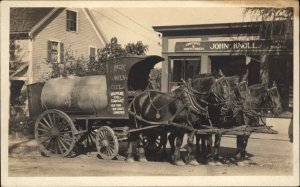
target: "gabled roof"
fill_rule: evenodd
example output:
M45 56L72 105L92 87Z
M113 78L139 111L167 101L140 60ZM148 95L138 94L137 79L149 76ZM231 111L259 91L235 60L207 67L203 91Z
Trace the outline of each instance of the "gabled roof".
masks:
M11 8L10 11L10 33L26 33L31 31L34 26L38 23L47 15L54 9L52 8Z
M32 38L35 31L37 31L41 29L43 25L45 25L47 21L57 13L59 13L58 10L62 11L65 8L11 8L10 11L10 34L13 35L18 35L21 37L28 37ZM88 18L100 40L104 43L104 46L107 42L107 40L99 25L97 24L93 15L87 8L83 9L83 11L87 14L85 14Z
M12 73L9 77L10 80L21 80L25 78L26 80L27 75L28 63L26 63L24 64L18 68L15 72L12 72Z

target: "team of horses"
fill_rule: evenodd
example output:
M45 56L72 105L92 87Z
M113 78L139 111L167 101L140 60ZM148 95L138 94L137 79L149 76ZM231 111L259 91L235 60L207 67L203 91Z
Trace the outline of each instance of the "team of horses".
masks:
M199 165L198 161L200 157L206 163L210 163L217 165L221 165L219 151L222 137L222 133L215 133L213 145L213 135L209 130L214 128L221 129L229 129L241 126L258 126L262 111L277 115L281 113L281 103L277 88L275 84L269 86L265 84L260 84L247 86L246 75L226 77L221 73L216 75L210 74L200 75L192 80L183 81L184 84L171 92L166 93L152 90L148 90L141 93L134 98L130 105L130 129L136 129L148 127L154 124L162 124L157 127L142 131L137 131L128 135L128 141L127 162L134 162L132 142L136 142L136 150L138 161L147 162L143 143L143 139L145 134L157 133L161 135L161 139L163 146L163 152L166 153L167 138L169 141L172 156L171 159L173 164L178 165L183 165L188 164L195 165ZM245 160L246 148L250 133L241 134L237 134L237 150L235 155L240 155L240 161ZM188 135L187 142L187 153L183 161L180 150L186 133ZM194 152L193 145L196 136L196 152Z

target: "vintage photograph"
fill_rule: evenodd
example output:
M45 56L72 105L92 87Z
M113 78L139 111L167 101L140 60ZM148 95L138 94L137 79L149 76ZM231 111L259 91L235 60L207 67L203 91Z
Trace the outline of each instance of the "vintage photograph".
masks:
M274 177L274 181L269 179L249 182L264 185L289 185L299 183L299 133L292 124L299 121L298 99L299 81L299 53L295 46L299 46L299 11L299 4L295 1L275 4L239 4L219 2L214 5L194 1L195 6L181 6L176 2L168 2L175 6L167 6L163 2L146 6L131 6L130 2L108 5L98 1L92 6L88 3L59 5L49 1L49 5L8 3L0 9L7 13L6 32L7 43L1 46L1 74L1 93L1 155L6 157L2 150L7 152L6 182L3 186L18 185L10 179L32 181L32 185L38 185L35 177L51 178L56 177L92 177L96 180L102 178L116 181L112 183L104 182L97 185L164 185L150 180L132 182L117 183L118 177L153 177L157 180L164 176L180 180L177 176L202 177L206 183L186 180L171 185L216 185L208 177ZM68 185L55 182L47 185ZM233 180L226 185L238 185ZM3 59L10 62L4 65ZM289 176L292 180L284 182ZM71 183L75 186L83 183Z

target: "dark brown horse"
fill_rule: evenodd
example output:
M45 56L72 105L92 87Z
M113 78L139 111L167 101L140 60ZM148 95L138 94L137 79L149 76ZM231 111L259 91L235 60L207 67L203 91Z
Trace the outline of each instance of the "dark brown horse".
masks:
M239 126L243 125L243 117L241 111L240 103L242 102L242 95L245 95L246 89L247 87L245 79L246 79L246 74L242 76L234 76L225 78L228 82L230 86L230 97L228 100L227 105L229 110L225 113L219 110L217 106L212 105L208 107L209 116L214 127L221 128L230 128L234 126ZM202 155L203 163L208 161L210 165L221 165L221 162L219 162L219 151L221 140L222 134L215 134L215 138L214 147L212 145L212 134L208 134L204 135L196 135L196 149L197 155ZM201 149L200 148L200 138L201 140ZM200 154L200 149L202 153Z
M278 92L278 88L274 82L270 89L266 84L259 84L253 85L248 87L246 94L242 93L241 96L243 107L243 116L245 125L253 126L258 125L261 118L262 123L265 125L262 120L262 116L266 113L271 113L275 116L280 114L282 112L281 101L280 96ZM250 135L237 135L237 150L236 155L240 154L240 160L242 165L244 159L245 161L247 143Z
M195 164L196 162L193 156L191 146L193 142L195 121L196 123L199 117L207 115L207 108L209 103L213 101L219 106L225 109L227 98L229 98L229 84L226 88L226 80L222 77L217 79L213 76L206 76L195 79L192 83L193 89L190 88L186 85L182 86L178 89L171 93L164 93L156 91L147 91L142 93L135 97L130 106L130 129L137 129L137 131L129 134L128 141L128 150L127 161L133 161L132 148L132 142L137 140L138 161L147 161L145 155L142 141L143 137L143 133L147 133L146 127L149 127L148 133L158 131L163 133L167 132L171 132L169 139L171 144L172 156L172 162L177 165L182 165L185 163L180 158L180 148L182 144L184 133L189 132L188 145L188 154L187 163ZM203 92L199 93L194 91L200 88ZM199 96L196 99L195 95Z
M219 123L218 127L225 128L232 126L240 126L245 124L251 126L255 126L259 124L259 120L261 117L261 113L264 112L272 113L273 115L277 115L281 113L281 106L280 97L278 93L278 90L275 84L269 89L266 84L259 84L248 87L246 81L246 73L241 80L238 76L226 77L226 78L230 84L232 92L231 96L232 116L229 116L228 123ZM205 149L208 145L208 152L211 152L212 157L214 160L218 160L221 137L222 135L216 133L215 140L214 149L215 150L211 151L212 143L212 137L210 136L202 137L202 142L208 141L207 145L201 145L202 149ZM246 152L246 148L250 134L246 134L244 135L237 135L237 150L235 155L240 154L240 160L242 163L245 158ZM218 121L214 121L214 123L218 123ZM221 115L216 115L217 117ZM216 163L222 164L218 162Z
M266 84L259 84L248 87L245 78L239 80L236 76L231 77L226 77L232 88L234 94L231 94L233 115L231 116L230 125L235 126L247 125L250 126L257 126L261 117L261 111L267 111L273 113L273 115L277 115L281 113L281 108L280 97L278 93L278 90L275 84L269 89ZM242 165L244 159L245 161L246 148L250 134L246 134L242 135L237 135L237 147L236 156L240 153L240 161ZM218 151L220 146L220 142L221 136L217 134L215 140L214 152L213 153L216 160L218 157ZM212 142L209 139L208 142ZM225 126L222 124L223 128Z

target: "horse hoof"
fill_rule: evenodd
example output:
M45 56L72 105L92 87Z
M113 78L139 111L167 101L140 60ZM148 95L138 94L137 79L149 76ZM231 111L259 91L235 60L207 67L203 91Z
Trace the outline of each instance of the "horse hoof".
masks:
M222 166L223 164L219 161L218 161L214 163L216 164L214 165L218 166Z
M237 164L239 166L246 166L245 162L241 161L238 161Z
M195 166L199 166L199 164L196 160L192 160L194 161L189 162L190 165Z
M174 165L179 166L184 166L186 164L182 161L178 161L174 163L176 164Z
M139 162L143 162L144 163L148 162L146 158L141 158L140 157Z
M216 163L211 161L210 160L207 164L210 166L216 166Z
M134 161L134 159L132 158L128 158L125 160L129 163L133 163Z

